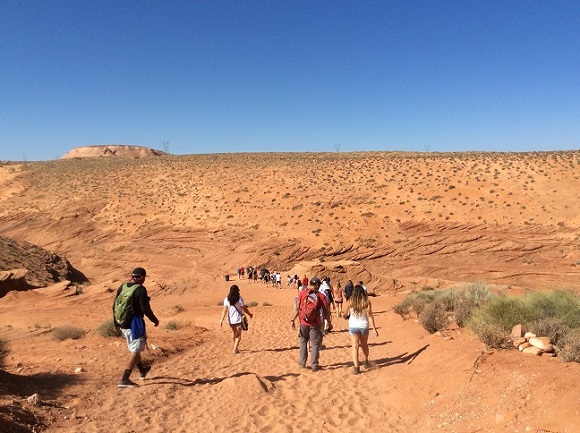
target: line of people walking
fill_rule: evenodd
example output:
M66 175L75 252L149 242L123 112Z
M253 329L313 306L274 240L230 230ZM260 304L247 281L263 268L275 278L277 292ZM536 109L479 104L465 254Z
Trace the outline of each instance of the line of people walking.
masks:
M355 285L349 280L343 292L338 284L332 290L329 279L314 277L309 279L305 277L303 282L297 278L297 287L299 291L295 299L293 316L290 320L292 329L296 329L296 319L299 319L298 339L300 349L298 363L301 368L306 368L310 351L310 367L313 372L320 371L319 357L324 335L333 329L330 305L334 305L338 317L348 318L348 327L351 340L353 367L353 374L360 374L360 366L369 367L369 355L368 338L370 327L378 338L378 334L373 315L371 302L362 283ZM133 270L129 281L119 286L113 305L113 318L115 326L125 337L130 356L118 386L123 389L138 386L129 379L133 369L137 366L141 380L146 378L152 366L143 364L141 356L147 345L147 337L144 319L145 315L155 326L159 326L159 320L152 311L146 289L143 285L147 274L144 268L138 267ZM221 328L226 317L232 333L233 353L238 354L243 329L247 329L247 320L245 316L253 317L240 293L239 287L233 284L223 302L223 308L220 323ZM362 349L363 358L359 360L359 348ZM341 308L344 301L347 308Z

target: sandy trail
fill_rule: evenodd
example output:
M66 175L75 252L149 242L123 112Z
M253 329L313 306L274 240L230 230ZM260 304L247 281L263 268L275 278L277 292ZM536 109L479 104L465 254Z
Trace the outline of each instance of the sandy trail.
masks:
M335 330L325 338L320 360L323 370L316 373L298 367L298 340L289 323L295 291L287 288L277 289L243 281L238 283L247 302L256 300L260 305L251 309L255 315L248 332L244 333L239 355L232 354L230 331L227 327L219 328L220 307L198 307L192 316L194 325L207 328L202 345L164 357L154 357L150 378L137 389L117 389L115 385L127 354L121 344L112 344L109 374L91 381L97 391L90 398L90 406L102 408L89 414L81 408L87 404L75 401L80 406L74 416L77 426L87 432L147 431L160 432L222 431L291 432L329 431L334 432L367 429L399 432L416 431L425 421L419 421L412 408L419 401L425 401L432 391L433 377L420 380L421 363L417 361L429 350L429 343L416 338L401 339L392 335L389 329L402 319L391 312L387 299L374 298L379 337L370 337L372 368L353 377L349 337L345 320L335 319ZM170 336L172 346L178 347L181 339L184 346L188 345L187 337L176 337L181 331L168 332L150 327L150 344L164 347ZM401 371L415 368L420 376L414 381L400 380ZM458 361L463 369L478 356L474 351L469 358ZM69 426L53 427L49 431L70 431ZM124 419L122 428L112 420ZM265 301L272 306L262 306Z

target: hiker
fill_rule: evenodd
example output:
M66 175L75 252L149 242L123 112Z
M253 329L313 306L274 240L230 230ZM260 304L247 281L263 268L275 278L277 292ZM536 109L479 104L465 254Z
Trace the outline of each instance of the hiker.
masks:
M368 293L367 290L366 286L364 285L362 279L358 284L362 287L365 293Z
M341 284L342 283L338 282L337 283L333 291L334 291L334 301L336 308L337 317L342 317L343 292L342 291Z
M319 288L319 292L325 295L327 299L329 307L331 311L335 309L334 300L332 293L332 288L330 284L330 277L323 277ZM323 334L330 332L333 328L331 320L332 315L333 314L329 313L329 317L325 325L323 330Z
M151 309L148 295L146 289L143 285L146 277L146 270L141 267L137 267L132 271L132 275L130 280L119 287L113 305L113 317L115 328L120 329L126 340L128 349L131 354L122 377L118 385L121 388L134 387L138 385L130 380L130 376L134 367L137 366L140 373L140 379L144 380L152 367L143 365L141 355L145 348L147 338L144 317L145 315L157 328L159 321Z
M308 356L307 346L310 341L311 361L311 368L314 373L320 369L319 362L319 352L322 340L324 323L323 318L329 320L329 311L328 302L325 296L318 291L321 283L317 277L314 277L309 280L309 286L299 292L297 303L298 307L291 321L292 327L295 330L295 321L298 316L300 322L299 337L300 345L299 366L305 369Z
M348 301L352 294L354 287L352 280L348 280L347 284L345 286L344 291L345 299Z
M233 334L233 340L234 344L233 349L233 353L235 354L239 353L239 344L241 339L242 329L242 316L244 311L250 318L253 318L253 314L249 310L245 304L243 299L240 295L240 291L238 285L231 285L228 296L224 300L224 307L220 321L220 328L227 314L229 324Z
M356 375L360 373L359 358L358 353L359 345L362 350L364 357L362 361L363 366L368 369L369 365L369 350L368 345L369 325L372 325L375 336L379 337L372 312L371 303L366 293L361 285L355 285L353 291L352 296L350 297L347 312L344 317L349 319L349 332L351 339L353 363L353 374Z

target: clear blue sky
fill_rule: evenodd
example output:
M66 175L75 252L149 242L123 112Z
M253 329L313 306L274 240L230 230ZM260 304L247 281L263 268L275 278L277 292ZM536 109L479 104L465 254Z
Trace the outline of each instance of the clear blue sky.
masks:
M171 154L228 152L401 150L416 151L516 151L580 149L580 3L573 1L394 1L243 1L1 0L0 5L0 160L38 160L58 158L74 147L98 144L132 144L162 149L165 141Z

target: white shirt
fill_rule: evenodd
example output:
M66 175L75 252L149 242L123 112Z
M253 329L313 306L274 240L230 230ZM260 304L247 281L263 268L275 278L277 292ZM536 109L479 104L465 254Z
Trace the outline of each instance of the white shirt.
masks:
M244 303L244 299L240 296L239 300L234 306L230 304L227 297L224 300L224 306L228 307L228 324L237 324L241 323L242 319L242 314Z
M369 322L368 317L366 311L357 314L351 307L348 313L350 313L349 320L349 328L365 329L369 329Z

